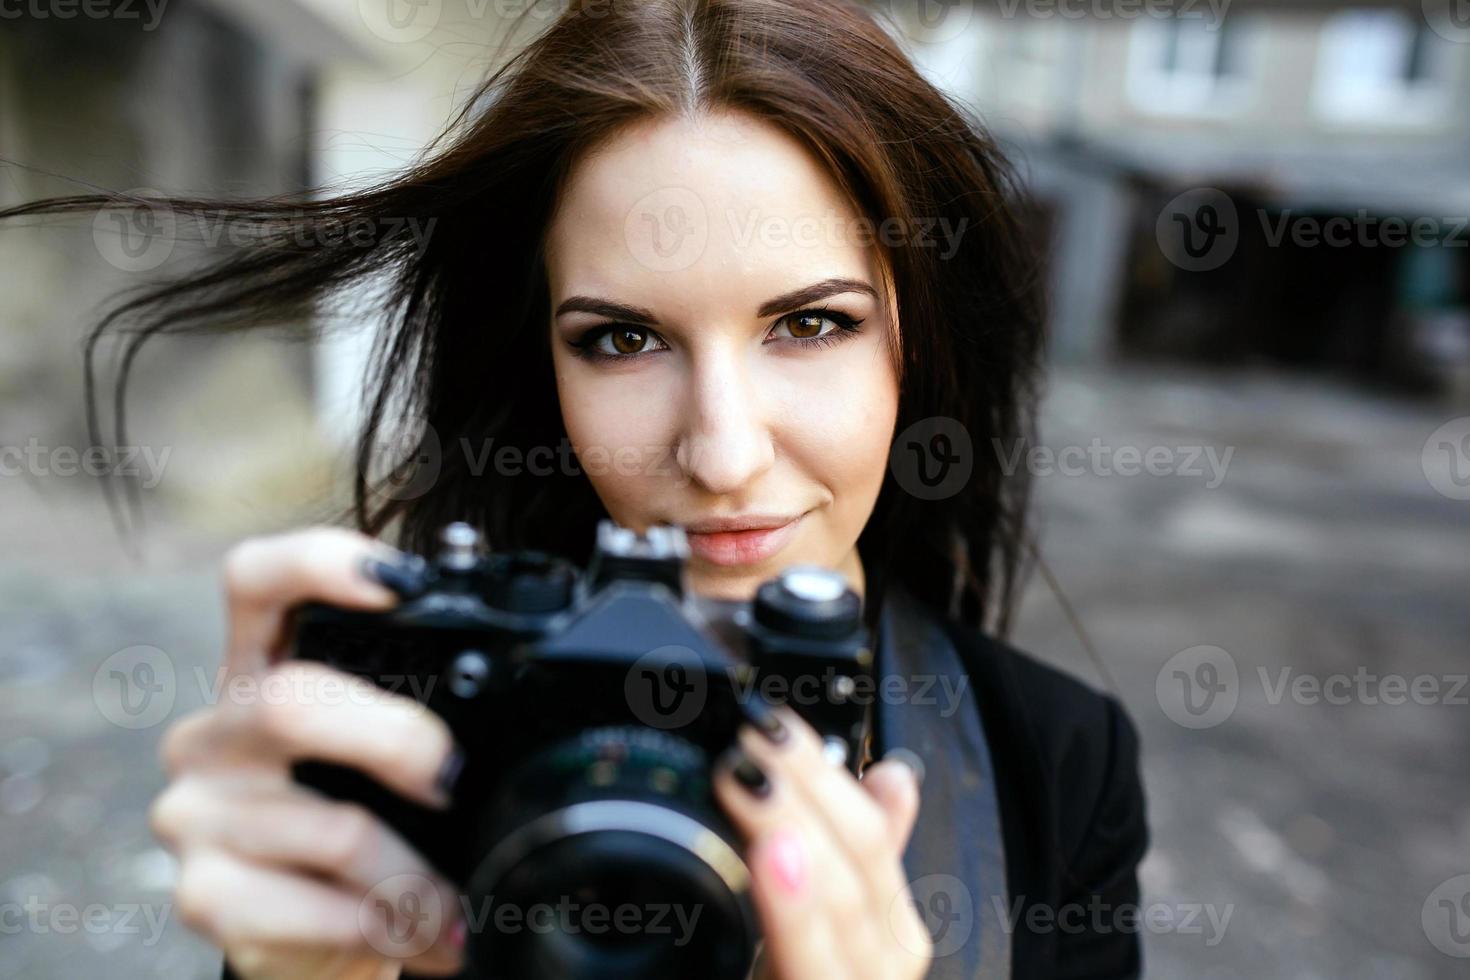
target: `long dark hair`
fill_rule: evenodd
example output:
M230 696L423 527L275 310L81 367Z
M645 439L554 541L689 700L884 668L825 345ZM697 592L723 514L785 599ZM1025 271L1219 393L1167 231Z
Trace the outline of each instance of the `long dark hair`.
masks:
M388 315L374 344L351 519L364 530L422 551L442 524L458 518L479 524L494 549L541 548L584 563L602 507L585 473L554 466L550 474L477 472L463 453L439 453L437 478L423 494L383 493L371 475L375 450L405 417L423 421L440 445L559 447L565 443L551 362L542 238L562 183L580 155L631 121L717 108L751 112L802 140L870 221L964 229L951 254L912 238L879 244L896 292L902 333L898 433L923 420L953 419L972 442L973 472L960 490L940 499L920 499L888 475L858 546L867 573L870 610L893 579L947 615L1006 634L1025 565L1028 482L1024 466L1007 474L1002 463L1031 442L1043 327L1038 266L1015 173L976 119L922 77L890 34L855 0L571 0L559 18L496 69L417 164L375 187L326 199L208 200L175 197L145 201L104 194L50 199L0 212L0 216L165 206L176 217L255 230L260 242L219 254L184 277L122 297L89 338L87 398L94 441L100 438L94 370L98 341L115 335L121 342L114 409L116 441L122 443L127 376L142 345L158 334L247 329L301 319L303 312L376 282ZM413 446L391 467L394 486L411 480L424 446Z

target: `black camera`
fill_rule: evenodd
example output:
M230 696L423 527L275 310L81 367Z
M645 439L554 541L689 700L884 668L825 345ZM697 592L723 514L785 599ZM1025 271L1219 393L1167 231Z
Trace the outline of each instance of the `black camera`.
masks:
M687 593L683 576L689 548L682 527L660 524L641 534L603 519L587 572L562 559L537 551L483 554L478 532L464 523L442 531L442 549L392 612L368 613L312 603L297 610L294 652L416 699L446 720L465 753L451 808L437 812L402 799L354 770L315 762L297 765L296 780L337 798L359 801L383 818L461 889L467 923L466 976L527 978L746 977L758 935L740 841L711 796L711 767L744 723L768 723L772 703L787 703L822 734L830 759L858 771L868 722L864 702L853 697L873 664L859 598L836 571L800 564L763 583L751 602L721 600Z

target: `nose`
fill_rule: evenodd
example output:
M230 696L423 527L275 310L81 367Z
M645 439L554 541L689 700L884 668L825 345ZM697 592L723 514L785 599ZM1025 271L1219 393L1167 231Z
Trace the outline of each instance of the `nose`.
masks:
M705 358L693 368L682 413L684 419L676 455L677 464L689 480L712 494L728 495L737 493L773 465L775 454L759 381L738 356L723 352Z

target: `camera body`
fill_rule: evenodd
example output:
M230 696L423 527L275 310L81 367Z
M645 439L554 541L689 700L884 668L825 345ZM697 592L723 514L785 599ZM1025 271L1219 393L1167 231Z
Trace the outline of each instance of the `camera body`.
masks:
M798 565L763 583L749 603L695 596L684 588L688 547L683 528L662 524L640 534L603 519L588 570L538 551L483 555L477 532L463 523L442 531L440 551L395 609L379 614L310 603L296 611L295 657L322 662L420 702L447 722L464 754L451 805L445 812L418 806L353 770L312 761L295 767L298 782L371 808L462 890L467 923L467 977L617 977L692 976L744 980L758 936L741 842L711 796L711 767L744 723L760 724L774 703L786 702L821 733L831 760L858 771L868 722L865 705L852 696L873 666L859 598L835 571ZM570 906L622 924L598 930L565 914ZM536 929L531 909L559 908L557 921Z

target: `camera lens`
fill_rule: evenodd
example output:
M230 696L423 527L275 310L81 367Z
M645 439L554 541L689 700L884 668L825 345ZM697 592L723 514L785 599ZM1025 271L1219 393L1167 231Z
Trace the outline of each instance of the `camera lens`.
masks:
M541 750L508 774L487 825L489 846L469 882L469 960L485 977L638 978L689 976L743 980L749 970L755 939L748 870L739 855L735 836L710 796L708 756L700 747L669 733L634 726L588 729Z

